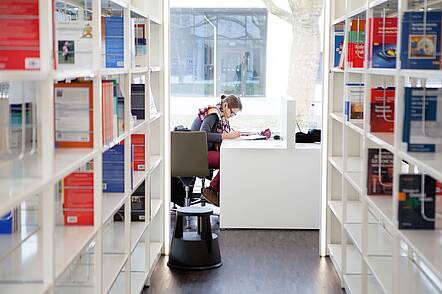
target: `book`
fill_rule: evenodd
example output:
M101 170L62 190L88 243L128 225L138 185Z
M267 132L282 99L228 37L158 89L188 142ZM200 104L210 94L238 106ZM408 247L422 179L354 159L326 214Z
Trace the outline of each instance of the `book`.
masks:
M134 171L144 171L145 169L145 135L143 134L132 134L131 137L132 153L133 151L132 159L132 163Z
M371 88L370 111L370 132L394 132L394 112L395 88Z
M63 205L64 225L94 225L94 184L93 163L91 161L64 178L61 185L63 201Z
M2 29L0 36L0 70L40 70L40 42L39 9L39 0L2 0L0 3L0 26Z
M56 50L56 56L57 64L60 69L92 68L93 54L93 40L92 19L88 12L80 5L75 5L64 2L57 2L54 8L55 30L54 47ZM84 13L80 13L80 11L84 11Z
M117 192L124 193L124 144L118 144L103 153L102 161L103 179L103 192Z
M362 122L363 118L364 100L364 83L347 83L345 86L345 107L344 116L347 121L358 122Z
M136 119L140 120L144 120L145 118L145 94L146 96L145 88L145 84L131 84L131 111L132 115L136 117Z
M399 229L435 229L435 211L436 189L436 181L431 177L427 175L415 174L404 174L399 175L398 212L398 217Z
M344 43L344 33L342 28L335 28L334 35L333 45L334 51L334 59L333 63L335 68L339 67L339 65L341 57L343 51Z
M12 234L13 230L13 213L14 212L10 211L4 215L0 217L0 235L3 234Z
M367 190L367 195L392 195L393 181L393 154L389 151L385 149L371 148L368 149Z
M397 17L385 17L387 18L378 17L369 19L369 31L370 29L369 38L369 60L371 68L396 68L396 53L397 31Z
M361 19L356 19L351 21L350 29L348 33L348 50L347 61L350 68L364 68L365 48L365 20Z
M114 101L114 82L111 80L103 80L102 83L102 137L102 141L104 145L110 144L114 138L114 126L113 128L114 120L114 115L113 117L114 109L113 105Z
M131 196L131 221L144 221L145 219L145 181L143 181L143 182L134 192ZM117 212L114 216L114 221L124 221L124 204Z
M55 120L55 143L57 148L70 148L74 147L81 148L93 148L93 90L91 81L81 81L83 82L57 83L54 86Z
M442 145L442 103L440 102L442 97L442 89L434 88L420 88L406 87L404 92L405 98L405 104L403 128L403 142L406 144L407 152L435 152L438 146Z
M401 52L401 69L441 69L442 64L441 59L441 19L442 11L409 11L404 13L402 21Z
M122 135L124 132L124 120L125 116L124 107L124 97L117 97L117 122L118 136Z
M5 98L3 98L2 92L0 89L0 153L2 153L8 150L9 148L9 112L9 99Z
M124 22L123 17L119 16L109 16L104 18L105 44L105 62L106 68L124 68Z

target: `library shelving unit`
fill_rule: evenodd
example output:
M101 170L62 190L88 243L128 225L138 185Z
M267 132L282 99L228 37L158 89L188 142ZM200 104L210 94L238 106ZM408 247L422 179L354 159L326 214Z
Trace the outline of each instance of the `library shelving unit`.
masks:
M22 111L21 125L17 127L21 139L14 143L9 142L13 128L8 120L0 120L0 216L11 211L17 212L17 230L11 234L0 234L0 293L140 293L145 285L149 285L151 275L165 247L165 214L168 207L165 203L165 129L167 113L167 69L165 65L165 44L168 38L167 22L168 0L38 0L39 46L40 62L38 70L0 70L0 104L7 96L9 83L21 85L21 93L33 93L31 122L27 122L26 111ZM93 126L90 137L93 142L90 148L56 148L54 114L56 110L54 86L59 82L69 83L76 79L92 82L93 101L90 106ZM60 181L89 162L93 162L93 225L79 226L64 226L59 186ZM75 17L89 17L90 26L84 34L92 32L90 52L83 52L79 44L75 56L76 61L56 67L57 46L65 40L58 35L58 29L64 25L56 13L61 11L72 20L66 11L74 11ZM121 133L104 143L102 139L104 121L102 80L118 80L124 99L124 126ZM104 16L116 16L123 18L124 46L124 63L114 68L106 68L102 28ZM104 193L102 184L103 178L103 153L124 140L124 193ZM144 183L144 221L131 221L131 217L123 217L123 221L114 221L114 215L123 209L125 216L131 216L132 193ZM145 168L140 171L133 170L131 140L133 134L144 134ZM144 84L144 119L134 119L131 112L131 84ZM146 41L145 53L134 58L135 45L134 40L135 24L143 24ZM77 65L86 53L90 54L88 61ZM25 145L31 135L32 146ZM8 148L15 144L20 147Z
M438 181L442 181L442 152L424 153L408 152L402 141L404 114L404 87L433 84L440 88L442 79L442 71L436 70L401 69L401 47L402 19L406 11L425 11L442 9L441 1L373 0L334 0L326 1L324 49L325 57L323 119L324 131L323 160L322 164L323 180L321 256L329 256L340 278L342 287L349 293L442 293L442 232L440 228L433 230L399 230L398 221L398 205L399 175L403 173L417 173L429 175ZM334 66L334 33L343 29L343 34L347 36L352 20L363 20L369 25L369 19L380 15L397 17L396 68L372 68L367 54L365 54L362 68L351 68L346 62L343 70ZM392 195L374 196L367 194L368 156L368 148L385 149L393 153L393 174ZM377 133L370 130L370 88L387 87L395 87L394 112L394 133ZM345 110L345 86L349 83L363 84L363 120L359 123L346 119ZM364 51L369 52L368 25L366 25ZM348 45L348 38L344 38L344 47Z

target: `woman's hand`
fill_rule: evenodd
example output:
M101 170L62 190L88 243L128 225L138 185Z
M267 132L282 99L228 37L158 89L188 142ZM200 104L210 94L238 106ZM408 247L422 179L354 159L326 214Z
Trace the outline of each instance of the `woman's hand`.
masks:
M235 139L240 137L240 133L239 131L235 131L233 132L227 133L223 133L222 136L223 141L225 139Z

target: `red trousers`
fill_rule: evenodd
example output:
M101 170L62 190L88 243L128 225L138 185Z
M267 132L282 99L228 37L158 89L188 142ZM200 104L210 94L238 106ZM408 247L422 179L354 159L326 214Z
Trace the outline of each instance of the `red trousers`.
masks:
M210 186L211 187L216 191L219 192L220 190L220 174L219 170L220 166L220 152L218 151L209 151L208 154L208 158L209 168L213 168L218 170L216 175L212 180Z

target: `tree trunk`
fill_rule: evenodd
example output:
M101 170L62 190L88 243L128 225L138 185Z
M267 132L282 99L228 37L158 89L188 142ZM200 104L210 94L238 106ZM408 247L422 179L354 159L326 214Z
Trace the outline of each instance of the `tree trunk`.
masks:
M298 120L306 121L308 115L309 107L314 98L315 92L315 86L317 82L317 78L320 54L320 44L318 22L318 17L309 17L302 20L295 16L292 28L293 38L291 47L291 51L289 73L287 88L287 95L296 99L297 116Z

